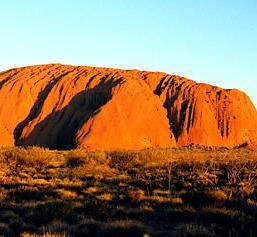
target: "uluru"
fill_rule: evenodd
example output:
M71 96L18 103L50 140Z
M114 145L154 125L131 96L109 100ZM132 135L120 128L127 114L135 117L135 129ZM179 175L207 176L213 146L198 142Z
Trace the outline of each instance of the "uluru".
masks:
M196 145L233 148L243 146L256 146L257 134L257 111L250 99L245 93L235 89L224 89L206 84L196 82L180 76L157 72L81 66L73 66L57 64L49 64L11 69L0 73L0 146L27 146L34 145L56 149L64 149L82 147L91 150L142 149L152 147L170 147Z

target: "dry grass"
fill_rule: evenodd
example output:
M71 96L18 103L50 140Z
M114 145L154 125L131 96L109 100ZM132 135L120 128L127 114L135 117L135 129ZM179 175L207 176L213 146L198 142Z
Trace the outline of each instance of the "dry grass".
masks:
M0 150L0 235L9 236L176 236L257 236L257 152L244 149L230 150L223 149L215 150L208 150L197 148L152 149L139 151L90 152L81 149L68 151L53 151L37 147L21 148L5 148Z
M70 235L63 233L59 233L61 234L47 232L41 235L28 233L24 232L25 233L21 233L20 237L67 237Z

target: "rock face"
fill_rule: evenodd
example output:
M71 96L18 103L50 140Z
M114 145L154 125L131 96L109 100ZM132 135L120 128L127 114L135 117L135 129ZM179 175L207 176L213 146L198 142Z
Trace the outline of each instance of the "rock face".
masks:
M251 101L243 92L236 90L227 90L205 84L200 84L182 77L170 75L163 73L88 67L79 67L54 64L13 69L0 73L0 146L27 145L38 145L53 148L72 148L77 146L92 149L102 149L106 150L121 149L138 149L150 147L165 147L195 145L222 147L234 147L257 144L257 112Z

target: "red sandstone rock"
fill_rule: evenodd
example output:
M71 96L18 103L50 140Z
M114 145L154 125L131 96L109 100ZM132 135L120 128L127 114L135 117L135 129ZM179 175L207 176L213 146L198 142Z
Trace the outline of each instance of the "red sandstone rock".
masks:
M77 146L93 149L102 149L106 150L119 149L139 149L149 147L170 147L175 146L198 145L222 147L237 147L243 145L256 146L257 132L257 111L247 95L237 90L226 90L205 84L200 84L182 77L169 75L164 73L144 72L136 70L125 70L102 68L70 66L55 64L13 69L0 73L0 146L27 145L38 145L53 148L71 148Z

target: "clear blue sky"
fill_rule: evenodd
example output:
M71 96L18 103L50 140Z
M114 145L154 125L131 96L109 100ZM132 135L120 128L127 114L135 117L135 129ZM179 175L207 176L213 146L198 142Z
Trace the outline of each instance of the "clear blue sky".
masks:
M257 106L257 0L80 0L8 0L0 2L0 70L18 66L49 63L55 62L67 64L100 66L126 68L134 68L155 71L162 71L182 75L200 82L206 82L228 88L238 88L247 92Z

